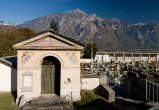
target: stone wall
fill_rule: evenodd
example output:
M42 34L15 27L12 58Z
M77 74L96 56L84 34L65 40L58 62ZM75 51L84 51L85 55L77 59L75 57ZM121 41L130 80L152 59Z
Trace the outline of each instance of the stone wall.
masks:
M96 78L82 78L81 81L81 89L93 90L94 89L98 86L99 86L99 78L98 77Z

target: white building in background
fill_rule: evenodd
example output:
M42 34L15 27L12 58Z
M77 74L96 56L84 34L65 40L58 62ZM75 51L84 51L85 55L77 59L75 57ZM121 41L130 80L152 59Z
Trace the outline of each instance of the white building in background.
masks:
M16 68L17 64L17 57L15 56L9 56L11 57L6 57L0 58L0 92L9 92L13 91L12 92L17 90L17 72Z
M91 63L91 59L80 59L80 63Z
M97 55L96 54L95 61L100 62L110 62L110 56L108 55L99 55L101 54Z
M97 52L96 55L95 60L98 62L108 62L112 61L117 62L126 62L141 61L147 61L149 62L154 61L158 62L159 60L159 53L155 52L154 53L150 52Z

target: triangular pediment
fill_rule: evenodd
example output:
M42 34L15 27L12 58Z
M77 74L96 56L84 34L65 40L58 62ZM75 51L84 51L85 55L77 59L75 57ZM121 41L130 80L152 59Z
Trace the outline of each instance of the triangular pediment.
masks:
M13 46L14 49L71 49L82 50L84 47L78 43L79 42L73 40L69 38L64 37L52 32L48 31L41 33L34 36L28 39L15 44Z
M60 41L50 36L47 37L43 38L42 38L38 40L34 41L24 45L25 46L48 46L61 47L68 46L66 47L71 46L73 45L71 45L66 42Z

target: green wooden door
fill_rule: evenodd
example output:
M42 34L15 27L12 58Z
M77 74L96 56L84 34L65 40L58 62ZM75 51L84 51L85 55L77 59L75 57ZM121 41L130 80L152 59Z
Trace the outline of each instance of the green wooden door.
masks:
M55 66L53 65L42 65L41 81L41 93L44 94L54 94L55 92L55 87L54 89L55 85Z

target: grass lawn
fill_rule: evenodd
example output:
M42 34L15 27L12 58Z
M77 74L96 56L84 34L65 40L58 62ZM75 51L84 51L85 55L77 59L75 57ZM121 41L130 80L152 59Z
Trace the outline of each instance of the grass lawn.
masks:
M17 110L18 107L15 103L14 98L11 93L7 92L9 93L5 92L0 92L0 110Z

